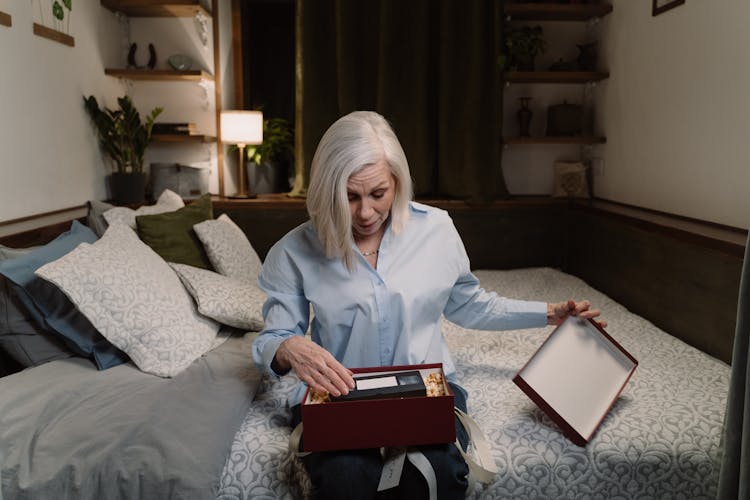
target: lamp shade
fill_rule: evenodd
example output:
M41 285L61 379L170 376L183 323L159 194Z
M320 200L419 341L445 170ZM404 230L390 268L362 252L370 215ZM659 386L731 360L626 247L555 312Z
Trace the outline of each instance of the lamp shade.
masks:
M254 145L261 144L263 140L263 113L258 111L230 110L221 112L221 140L223 143L234 144Z

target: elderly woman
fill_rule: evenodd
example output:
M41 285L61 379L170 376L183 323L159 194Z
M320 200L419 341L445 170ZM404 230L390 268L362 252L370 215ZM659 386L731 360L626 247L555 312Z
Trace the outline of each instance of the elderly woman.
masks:
M269 250L258 282L269 296L264 307L265 327L253 345L254 362L270 373L283 374L292 369L311 389L338 397L355 387L350 367L441 363L455 395L456 406L466 411L466 393L456 382L454 365L440 329L441 316L466 328L492 330L518 329L557 324L570 314L590 318L598 316L587 301L552 303L512 300L484 291L473 274L461 239L447 212L412 201L412 185L407 160L397 137L385 119L377 113L357 111L338 119L323 135L313 159L307 203L310 220L289 232ZM313 453L303 459L319 498L374 498L383 494L406 498L426 498L428 485L413 465L405 463L398 488L376 494L383 463L378 449ZM436 472L438 498L464 498L467 486L467 465L453 444L419 447ZM299 404L306 390L302 384L289 398L295 425L300 419ZM465 448L468 437L457 421L458 440ZM310 325L311 339L304 336Z

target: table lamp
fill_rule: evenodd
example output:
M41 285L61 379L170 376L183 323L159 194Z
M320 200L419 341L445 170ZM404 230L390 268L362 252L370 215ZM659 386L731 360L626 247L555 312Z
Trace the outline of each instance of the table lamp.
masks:
M246 175L244 165L245 154L244 150L246 145L260 145L263 141L263 116L261 111L228 110L221 112L221 142L228 144L236 144L239 151L238 173L237 178L238 186L238 190L236 194L229 196L231 198L254 198L257 196L246 189Z

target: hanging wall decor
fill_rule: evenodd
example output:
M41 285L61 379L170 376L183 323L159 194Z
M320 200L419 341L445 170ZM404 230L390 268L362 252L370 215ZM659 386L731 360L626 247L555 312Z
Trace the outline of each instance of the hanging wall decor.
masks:
M11 27L12 25L12 20L10 15L4 12L0 11L0 26L4 26Z
M35 35L45 38L73 47L75 44L75 40L70 34L70 20L72 12L72 0L32 0L34 17L33 30Z
M652 16L655 16L685 3L685 0L652 0Z

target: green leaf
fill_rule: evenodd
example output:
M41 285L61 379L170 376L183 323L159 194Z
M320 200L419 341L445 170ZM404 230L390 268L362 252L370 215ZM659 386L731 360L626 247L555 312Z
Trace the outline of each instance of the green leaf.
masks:
M53 16L57 19L61 21L64 19L64 12L62 7L58 1L55 1L52 6Z
M63 3L66 8L70 11L72 11L72 0L63 0Z
M119 109L111 110L106 108L102 110L94 97L83 98L85 107L96 129L101 146L113 161L120 172L126 171L143 172L143 158L147 147L151 140L151 132L155 118L162 112L163 108L159 107L153 109L143 123L139 113L128 96L118 98Z

